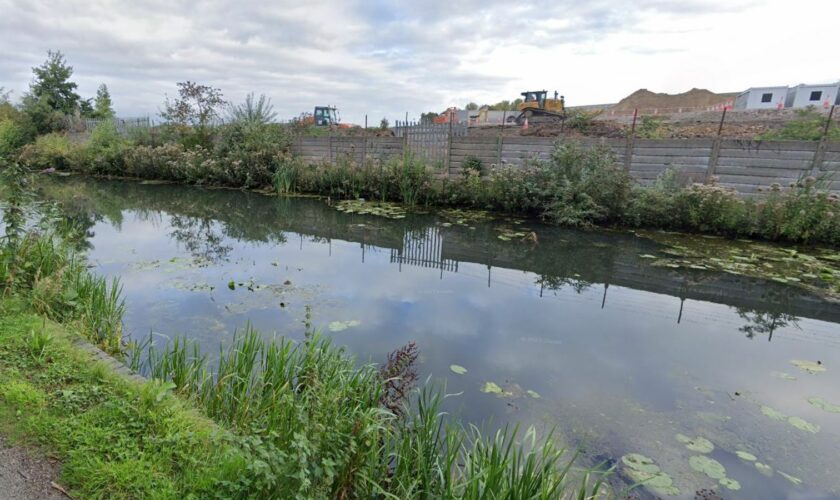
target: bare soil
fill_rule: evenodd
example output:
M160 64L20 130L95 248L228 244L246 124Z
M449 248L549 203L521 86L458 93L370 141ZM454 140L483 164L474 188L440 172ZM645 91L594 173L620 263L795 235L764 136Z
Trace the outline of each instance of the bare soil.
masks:
M58 461L39 456L33 452L16 446L11 446L0 435L0 500L21 500L38 499L57 500L69 498L57 489L57 479L60 467Z
M734 98L738 94L732 93L715 93L705 89L694 88L686 92L677 94L655 93L645 89L639 89L617 103L611 110L620 111L632 111L636 109L661 108L680 108L713 106Z

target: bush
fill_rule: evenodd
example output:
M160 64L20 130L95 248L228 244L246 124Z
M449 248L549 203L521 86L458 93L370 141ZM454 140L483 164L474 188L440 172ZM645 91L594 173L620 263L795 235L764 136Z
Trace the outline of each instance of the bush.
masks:
M124 153L128 145L128 141L122 137L113 121L105 121L98 124L91 133L90 137L83 150L80 168L85 171L102 175L124 175Z
M0 120L0 157L8 159L13 159L16 155L21 147L25 145L29 140L29 135L25 129L11 120Z
M71 143L66 134L57 132L38 136L34 143L24 146L20 153L20 162L31 169L40 169L55 168L60 170L78 167L79 147Z

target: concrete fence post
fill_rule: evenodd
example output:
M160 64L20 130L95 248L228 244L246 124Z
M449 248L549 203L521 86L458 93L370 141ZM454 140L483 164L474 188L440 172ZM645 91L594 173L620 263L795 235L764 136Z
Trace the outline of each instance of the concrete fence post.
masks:
M632 125L631 126L631 130L627 137L626 141L624 159L624 168L628 173L631 169L635 138L635 130L637 117L638 113L638 109L634 110Z
M829 133L836 105L832 105L827 118L821 138L815 152L810 173L810 176L817 177L823 165L828 142L828 133Z
M714 175L718 165L722 140L722 132L727 111L727 107L724 107L716 136L712 146L706 172L705 181L706 185L710 183Z

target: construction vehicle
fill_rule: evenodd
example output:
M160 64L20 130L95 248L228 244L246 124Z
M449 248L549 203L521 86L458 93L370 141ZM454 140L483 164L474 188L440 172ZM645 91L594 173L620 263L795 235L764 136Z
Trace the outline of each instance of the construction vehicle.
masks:
M335 107L325 106L315 106L313 116L314 126L329 126L338 125L337 109Z
M516 124L522 125L527 121L530 125L550 123L559 123L566 119L565 101L563 96L558 96L558 92L555 90L553 99L547 97L548 92L545 89L540 91L528 91L520 93L525 98L519 106L519 115L509 118L508 121L515 121Z

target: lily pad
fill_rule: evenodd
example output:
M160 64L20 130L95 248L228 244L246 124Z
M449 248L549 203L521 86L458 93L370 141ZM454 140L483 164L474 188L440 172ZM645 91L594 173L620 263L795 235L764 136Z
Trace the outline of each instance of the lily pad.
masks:
M822 398L818 397L813 397L808 399L808 401L810 404L827 412L834 413L840 413L840 405L836 405L828 402Z
M631 453L622 457L621 461L623 465L622 470L628 477L637 483L641 484L652 491L661 495L672 496L680 495L680 490L674 485L671 477L663 471L660 468L653 460L643 455L635 453Z
M781 471L778 471L779 474L790 482L795 485L799 485L803 483L801 479Z
M703 454L711 453L714 449L714 444L706 438L701 437L691 438L682 434L676 434L676 440L685 445L687 449L700 453L705 453Z
M771 477L773 474L773 468L768 465L764 464L760 462L755 462L755 467L758 471L760 473L766 476Z
M761 409L762 414L772 419L780 421L785 421L787 418L787 416L777 410L767 406L763 405Z
M357 320L350 320L346 321L335 321L331 322L328 326L329 330L333 332L337 332L345 330L352 327L359 326L361 323Z
M810 423L799 417L793 416L788 418L788 423L794 427L801 430L815 434L820 431L820 425Z
M791 360L791 363L795 366L808 373L814 374L821 373L826 371L826 367L822 365L821 361L797 360Z
M534 399L539 399L541 398L540 394L535 391L531 390L527 390L526 393L531 397Z
M704 455L698 455L689 457L689 464L691 468L708 476L713 479L719 480L726 477L726 471L724 466L716 460Z
M730 478L726 477L719 480L720 484L730 490L735 491L742 489L740 484L737 480Z
M468 370L462 366L455 364L453 364L449 366L450 370L451 371L456 374L461 375L465 374Z
M739 450L735 452L737 456L743 460L748 461L754 462L758 459L757 458L756 456L748 452Z

